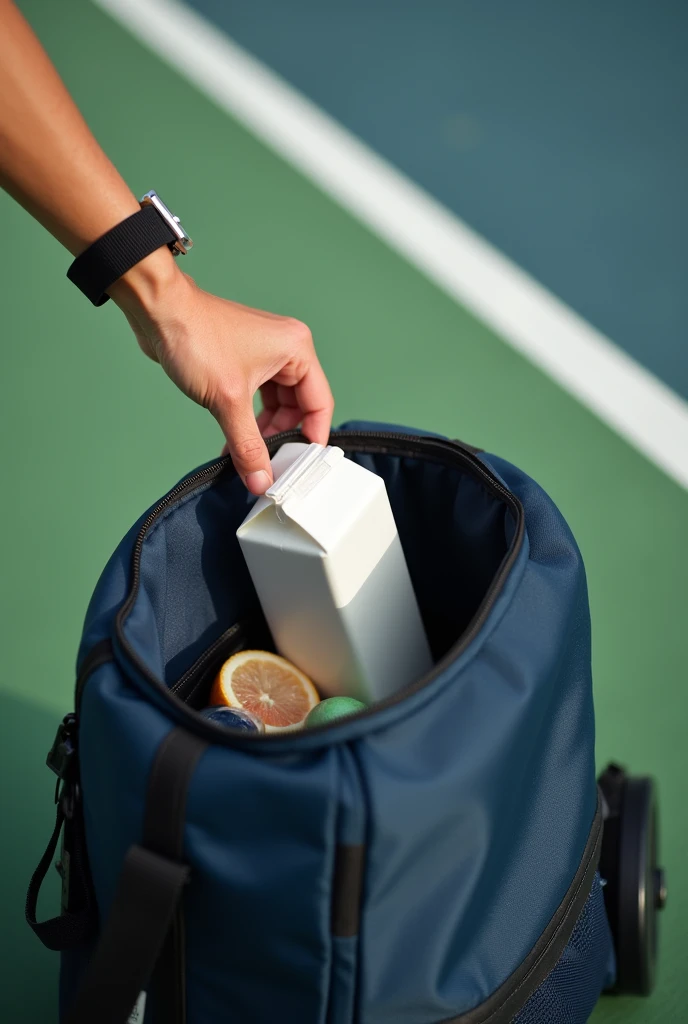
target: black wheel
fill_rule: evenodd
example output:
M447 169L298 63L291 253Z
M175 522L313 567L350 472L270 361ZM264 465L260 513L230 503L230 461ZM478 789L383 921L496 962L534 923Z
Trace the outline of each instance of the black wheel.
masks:
M607 805L600 867L600 873L606 883L604 891L606 909L614 941L617 963L616 992L647 996L652 992L655 982L658 942L658 913L666 904L666 884L663 870L658 864L658 816L655 784L651 778L628 776L622 768L612 764L605 771L598 781Z

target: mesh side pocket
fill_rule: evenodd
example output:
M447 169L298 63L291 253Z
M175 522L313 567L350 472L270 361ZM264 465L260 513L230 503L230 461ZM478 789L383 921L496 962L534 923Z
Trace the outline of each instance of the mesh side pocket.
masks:
M602 887L599 874L596 874L590 893L561 958L548 976L513 1019L512 1024L586 1024L603 989L610 983L613 964L612 939L605 911Z

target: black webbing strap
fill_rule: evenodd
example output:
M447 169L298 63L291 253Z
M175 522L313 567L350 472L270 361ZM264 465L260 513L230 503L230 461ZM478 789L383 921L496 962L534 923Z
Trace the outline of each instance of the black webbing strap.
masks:
M188 786L198 761L208 745L193 735L176 729L166 737L153 766L149 783L143 838L145 846L152 851L182 861L183 855L185 811ZM185 953L182 905L180 900L177 906L153 975L152 981L156 1018L162 1024L186 1024Z
M87 941L95 929L97 917L87 867L81 814L79 808L73 822L66 821L62 797L57 806L56 824L48 845L31 879L27 893L25 911L26 920L36 935L46 947L54 951L60 951L77 947ZM62 826L71 829L71 841L68 845L71 864L61 864L61 871L70 873L63 883L71 892L69 909L63 909L61 915L41 922L37 921L37 905L40 889L54 858Z
M148 786L142 845L134 844L127 853L111 910L73 1006L63 1024L125 1024L140 994L154 977L155 1015L160 1024L184 1024L186 1019L181 904L183 889L189 875L189 867L182 862L187 788L197 764L207 745L191 734L177 728L167 735L160 747L152 768Z
M188 868L134 844L127 852L109 917L74 1004L66 1019L66 1024L125 1024L141 992L145 989L163 945L184 885L188 877Z
M107 289L137 263L157 249L174 241L175 237L172 231L152 205L144 205L142 209L128 217L97 240L75 259L68 269L67 276L97 307L108 301Z

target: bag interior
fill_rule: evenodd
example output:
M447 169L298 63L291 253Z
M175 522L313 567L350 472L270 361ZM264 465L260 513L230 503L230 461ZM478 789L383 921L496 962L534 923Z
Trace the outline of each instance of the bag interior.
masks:
M235 534L254 500L233 473L227 472L209 486L167 510L147 533L142 549L139 593L124 628L128 639L151 672L195 706L202 707L212 678L223 659L241 647L274 649ZM347 453L348 457L384 479L434 659L438 660L459 640L476 613L509 548L515 532L515 521L508 505L467 469L429 459L402 455ZM236 623L243 624L208 659L202 656Z

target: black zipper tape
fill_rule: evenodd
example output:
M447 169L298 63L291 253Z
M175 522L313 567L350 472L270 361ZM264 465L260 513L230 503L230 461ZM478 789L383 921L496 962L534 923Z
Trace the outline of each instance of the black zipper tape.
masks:
M170 691L174 693L187 703L192 698L198 685L200 685L202 675L213 667L213 663L220 659L225 660L229 655L225 653L230 645L232 650L240 650L247 631L245 623L240 621L224 631L220 637L207 648L187 671L170 687Z
M521 550L525 531L525 515L519 499L504 486L479 458L460 443L433 437L379 432L340 431L331 433L330 442L350 452L413 458L456 466L469 474L510 509L515 521L515 530L511 545L476 613L457 643L419 680L381 702L350 717L363 719L397 704L425 688L467 649L485 623ZM219 728L201 718L176 696L181 679L170 689L148 669L125 637L124 626L137 598L140 582L141 553L147 533L162 514L172 505L196 491L208 486L224 474L236 475L231 459L226 457L209 464L177 485L153 508L141 527L133 548L130 590L116 616L114 634L117 643L140 677L163 694L166 699L184 712L197 734L216 744L242 748L254 744L266 745L283 742L284 737L278 733L254 736ZM300 431L294 430L274 436L266 442L271 456L285 443L305 440ZM336 729L341 723L334 722L309 729L310 736ZM83 669L77 687L77 703L81 696L87 676ZM209 660L221 644L221 638L208 650Z

